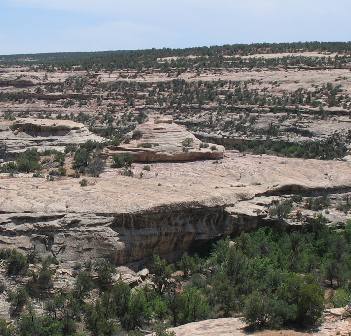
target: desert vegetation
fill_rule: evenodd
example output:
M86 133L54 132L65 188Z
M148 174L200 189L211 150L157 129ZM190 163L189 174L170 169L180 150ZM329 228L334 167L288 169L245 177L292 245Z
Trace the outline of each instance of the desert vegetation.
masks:
M35 254L24 255L14 250L1 250L1 257L5 262L7 274L17 279L26 276L26 282L22 286L19 281L15 289L10 290L4 282L2 291L7 293L15 323L8 325L4 320L1 325L5 335L45 335L49 332L56 335L81 335L88 331L91 335L141 334L146 330L156 330L209 318L235 316L241 313L249 326L257 328L274 328L300 326L311 327L320 323L325 306L342 307L350 303L351 293L349 277L351 270L350 257L351 223L346 223L343 229L328 228L322 221L317 225L305 227L300 231L290 232L268 228L263 228L251 233L244 233L233 240L225 239L217 242L208 249L198 251L195 255L184 254L176 263L170 263L156 255L149 263L149 282L135 288L114 278L115 268L108 260L101 260L93 264L77 265L73 287L51 294L57 265L55 258L40 259ZM42 301L45 308L42 315L37 312L37 300ZM331 291L332 295L325 297L325 291Z
M143 335L173 336L169 328L207 319L241 318L249 330L295 329L311 332L323 325L327 309L346 309L351 303L351 188L349 179L351 146L351 43L309 43L231 45L197 48L81 53L0 56L0 223L3 234L0 249L0 334L7 336L84 336Z

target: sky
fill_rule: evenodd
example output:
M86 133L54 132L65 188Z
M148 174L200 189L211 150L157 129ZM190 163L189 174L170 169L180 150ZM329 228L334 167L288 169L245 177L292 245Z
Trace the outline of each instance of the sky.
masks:
M351 41L351 22L349 17L351 12L351 0L0 0L0 54L34 53L45 52L78 51L123 50L171 47L175 48L242 43L310 41Z

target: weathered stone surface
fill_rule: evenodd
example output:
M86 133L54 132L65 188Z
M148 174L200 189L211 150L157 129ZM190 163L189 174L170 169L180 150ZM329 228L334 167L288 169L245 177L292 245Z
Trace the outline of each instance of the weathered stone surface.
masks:
M26 118L24 119L18 119L14 121L0 121L0 144L5 145L6 146L6 150L9 155L29 149L34 148L40 151L43 151L47 149L54 149L63 151L65 147L70 144L80 144L90 140L102 142L106 139L93 134L82 124L67 120L36 119Z
M308 195L324 193L342 193L351 189L351 164L347 162L289 159L284 159L268 156L245 156L235 153L228 153L223 161L215 164L211 161L180 163L160 163L151 165L151 170L144 178L133 178L121 176L115 169L102 174L100 178L88 178L90 184L86 187L81 187L77 179L65 178L51 182L44 179L25 177L11 178L3 175L0 180L0 247L16 247L26 251L34 247L42 254L53 254L65 264L73 265L78 260L82 262L100 257L108 257L119 265L134 261L139 261L156 253L166 256L171 255L175 257L196 242L202 242L241 230L250 229L250 213L246 213L248 221L243 221L229 209L240 209L240 202L249 202L255 197L261 196L260 205L269 196L299 193ZM137 172L142 170L143 165L135 164L133 170Z
M145 279L149 274L150 273L148 269L146 268L143 269L137 273L142 279Z
M133 133L135 138L128 143L119 146L115 152L110 150L109 155L120 152L127 152L132 155L135 162L149 162L190 161L212 159L222 159L224 154L224 147L219 145L207 144L205 145L191 133L187 131L185 127L173 123L172 118L151 117L146 123L139 125Z
M129 268L125 266L118 266L116 270L116 274L114 274L113 279L114 283L115 282L121 281L130 285L131 286L135 286L141 283L142 281L141 277L140 275Z
M190 335L195 336L219 336L217 335L226 336L240 336L245 335L244 329L245 325L240 319L236 318L221 318L223 319L208 320L197 322L191 323L171 329L170 330L175 332L176 336L186 336Z
M174 332L176 336L219 336L217 335L226 336L242 336L246 335L267 336L334 336L338 335L345 336L349 335L351 324L350 318L346 318L343 316L337 316L331 317L331 313L327 310L324 317L324 322L318 330L304 331L306 332L290 330L266 330L253 332L253 331L250 332L245 329L246 325L240 318L225 318L201 321L191 323L174 328L169 330Z

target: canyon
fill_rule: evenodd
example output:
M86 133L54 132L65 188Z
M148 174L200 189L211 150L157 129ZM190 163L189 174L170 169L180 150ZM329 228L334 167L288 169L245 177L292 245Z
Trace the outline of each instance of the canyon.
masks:
M147 288L155 291L168 313L162 322L178 335L244 335L251 332L242 317L248 294L240 300L240 308L227 314L219 304L211 308L211 315L192 318L193 323L182 325L170 318L173 307L172 295L181 297L191 287L200 293L196 302L213 291L219 265L210 265L217 243L225 242L235 250L242 234L260 232L261 228L302 238L291 242L291 260L301 252L298 244L308 238L318 225L335 234L347 233L350 225L351 203L351 64L349 44L308 44L231 46L177 50L170 49L120 53L56 54L0 56L0 253L0 283L4 287L0 294L0 317L15 325L22 319L13 316L11 294L23 288L27 289L45 273L51 285L23 305L25 314L32 310L39 316L47 316L46 305L57 295L73 295L80 275L87 276L93 284L88 295L79 301L81 311L75 322L79 331L86 332L87 308L91 304L97 312L104 297L123 282L129 285L132 296ZM258 335L348 335L351 322L345 299L349 289L325 273L340 270L333 264L315 265L306 257L312 265L306 274L299 269L289 269L295 280L314 275L325 297L319 325L312 329L292 331L290 322L279 331L251 331ZM164 269L169 263L176 268L166 276L171 289L165 293L157 285L157 274L152 273L156 256L160 256ZM184 256L195 257L204 254L204 267L193 274L177 269ZM27 273L15 276L8 273L10 251L23 254ZM338 242L326 240L338 260L348 247L338 235ZM110 282L100 287L99 263L112 269ZM153 315L132 332L147 334L157 319ZM255 254L270 255L268 238L262 234L263 243ZM348 275L345 261L340 272ZM268 268L262 271L262 278L272 271ZM246 263L254 261L257 255L251 255ZM342 295L342 304L334 301ZM118 316L118 327L124 321ZM226 294L235 289L227 287Z

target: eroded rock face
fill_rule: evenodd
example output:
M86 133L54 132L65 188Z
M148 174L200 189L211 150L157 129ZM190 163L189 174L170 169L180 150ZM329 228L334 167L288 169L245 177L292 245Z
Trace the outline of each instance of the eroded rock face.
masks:
M116 152L110 149L109 154L124 152L128 153L133 156L134 162L163 162L182 161L180 162L213 159L222 159L224 154L224 147L222 146L202 142L198 139L183 126L175 124L171 117L151 117L146 123L139 125L133 133L131 141L118 147Z
M0 246L10 248L18 248L25 251L35 250L42 255L53 255L57 257L64 263L73 265L77 260L82 261L92 260L103 257L109 259L117 265L123 265L130 262L139 261L156 253L167 257L174 258L180 256L182 252L187 251L194 241L207 241L232 232L233 223L222 208L214 209L205 208L201 209L188 207L188 209L171 210L166 208L162 209L154 209L134 214L73 214L53 213L49 215L44 213L29 214L25 213L7 214L0 214L1 231Z
M97 136L92 133L82 124L67 120L35 119L26 118L13 121L0 121L0 144L6 147L6 151L9 156L28 149L34 148L39 151L43 151L47 149L55 149L60 151L64 150L65 146L72 144L81 144L89 140L100 142L106 141L101 137Z
M39 178L20 177L12 178L5 176L0 177L0 248L15 247L27 252L35 248L41 254L54 254L63 263L69 265L106 256L119 265L143 260L156 253L166 256L180 254L194 244L204 242L229 234L251 229L260 224L260 208L264 213L264 205L274 199L275 195L334 193L351 192L351 163L345 162L291 159L285 159L269 156L245 156L235 153L227 153L225 158L219 163L212 162L164 163L152 164L150 172L142 178L121 177L116 170L107 171L98 178L88 178L88 187L80 187L79 180L67 178L51 181ZM142 169L143 165L134 164L134 170Z

